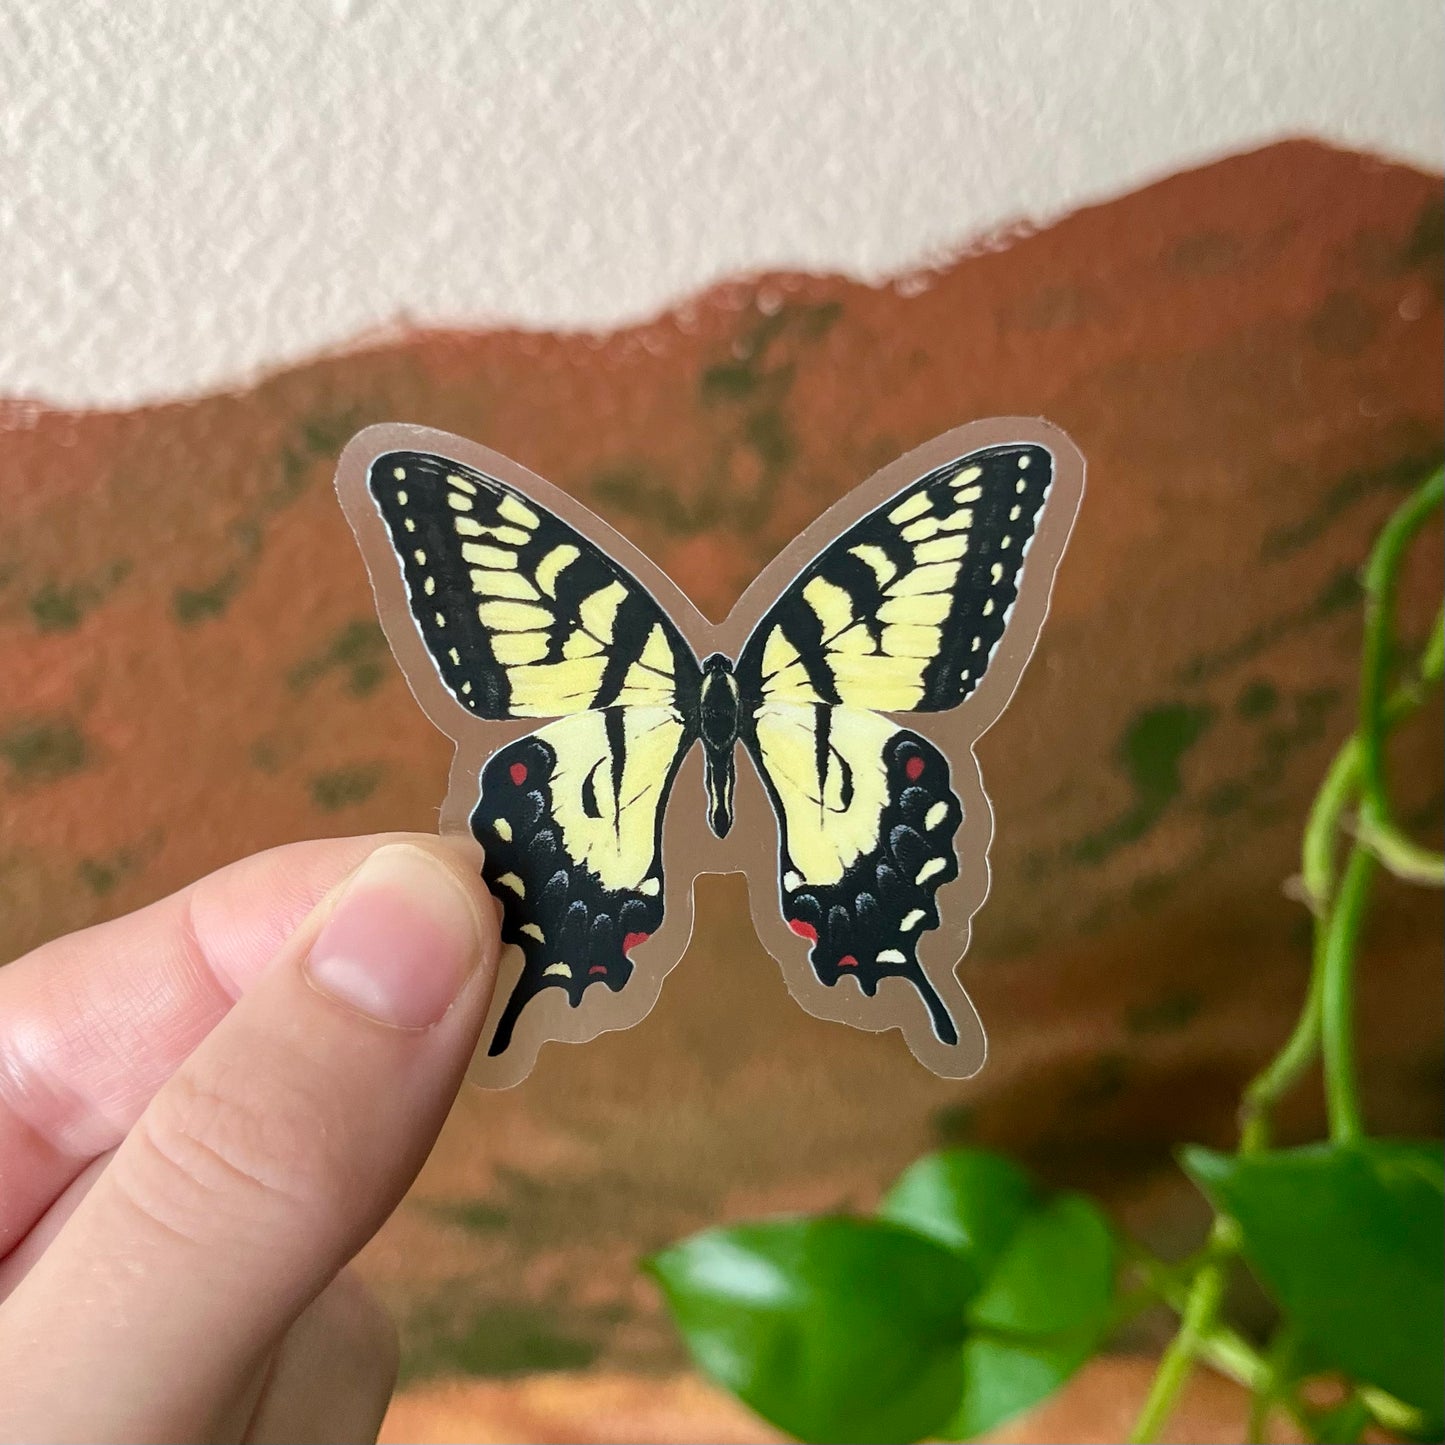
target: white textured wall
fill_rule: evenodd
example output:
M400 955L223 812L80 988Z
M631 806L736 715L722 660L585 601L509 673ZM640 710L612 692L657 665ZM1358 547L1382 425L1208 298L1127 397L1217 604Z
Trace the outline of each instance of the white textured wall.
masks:
M1303 132L1440 167L1445 13L1437 0L604 0L349 0L7 0L0 16L0 394L108 404L207 389L403 317L425 322L603 325L638 316L725 274L763 267L838 269L870 277L905 268L1011 218L1046 218L1208 156Z

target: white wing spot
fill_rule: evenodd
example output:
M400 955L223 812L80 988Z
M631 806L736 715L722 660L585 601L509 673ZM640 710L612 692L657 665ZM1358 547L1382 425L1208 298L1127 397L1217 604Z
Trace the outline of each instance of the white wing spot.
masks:
M977 652L981 647L981 636L976 635L972 642L972 651Z
M995 600L991 597L986 600L981 615L988 616L992 615L995 609Z
M520 930L523 934L532 938L539 942L545 943L545 934L538 924L530 922L522 925Z
M405 469L400 466L394 467L393 475L395 480L400 481L404 480L406 475Z
M436 590L435 578L429 575L425 578L424 585L424 591L427 596L433 596Z
M1009 520L1014 521L1018 520L1021 514L1021 506L1016 504L1010 509L1009 516Z
M1003 575L1003 568L1001 564L996 563L991 566L991 580L996 585L1001 582Z
M925 817L925 826L926 830L932 830L940 826L946 819L948 815L948 804L944 801L940 801L931 806Z
M427 562L427 557L425 551L421 549L416 549L413 554L416 563L421 566L425 566Z
M941 858L934 858L926 862L915 878L915 882L918 886L922 886L928 880L945 870L946 866L945 860Z
M438 628L443 628L446 626L446 617L441 611L435 612L435 622Z
M1008 549L1012 544L1012 539L1011 535L1005 535L1001 540L1000 545L1001 549Z
M798 872L794 871L790 871L785 874L783 881L784 886L789 892L794 891L802 886L804 880Z
M1025 478L1020 478L1016 485L1016 493L1023 494L1027 488L1027 482Z
M513 830L509 821L503 817L498 817L491 822L494 833L505 841L511 841L513 836Z
M1018 461L1018 465L1020 469L1027 469L1031 462L1031 457L1027 454L1023 454Z
M513 892L519 897L525 897L525 886L521 878L514 873L509 872L500 876L497 881L502 886Z
M548 966L544 971L544 976L555 976L569 979L574 975L571 966L564 962L558 962Z
M446 479L448 484L459 489L469 495L475 496L478 490L472 482L456 474L449 474Z
M450 648L448 654L451 661L454 666L460 666L460 656L457 648ZM464 685L464 691L470 691L470 682Z
M403 519L406 531L410 533L414 533L416 529L416 525L413 519L408 517Z
M660 891L660 881L655 877L647 877L638 886L638 892L646 896L656 896Z
M399 489L396 494L398 503L403 506L407 505L409 500L408 493L403 489Z
M903 964L907 962L906 956L898 949L888 949L877 953L876 962L883 963Z
M900 923L900 931L908 932L918 926L926 916L925 911L920 909L914 909L904 916Z
M465 695L469 695L472 690L472 686L469 680L461 685L461 692Z

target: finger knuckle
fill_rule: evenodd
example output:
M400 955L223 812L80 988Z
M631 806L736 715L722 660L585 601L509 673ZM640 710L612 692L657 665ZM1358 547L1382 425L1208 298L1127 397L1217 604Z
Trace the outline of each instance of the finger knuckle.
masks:
M329 1180L330 1161L316 1111L300 1091L279 1089L273 1077L264 1093L182 1073L174 1077L141 1119L121 1179L133 1201L170 1230L194 1239L213 1235L218 1218L231 1228L243 1223L262 1230L279 1218L312 1209L335 1189Z

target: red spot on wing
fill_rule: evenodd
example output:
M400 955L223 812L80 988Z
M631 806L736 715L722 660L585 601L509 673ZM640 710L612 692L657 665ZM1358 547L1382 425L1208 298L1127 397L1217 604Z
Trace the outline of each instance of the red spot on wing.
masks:
M608 971L605 965L599 964L592 966L589 970L589 976L606 975Z
M635 947L646 941L651 935L646 932L633 932L627 934L623 941L622 950L626 955Z
M514 785L520 786L527 780L528 770L525 764L519 762L511 765L509 769L509 775Z
M818 935L815 927L803 920L794 918L787 920L789 928L796 934L813 943L817 942Z
M906 775L910 781L915 781L921 776L925 769L925 763L922 757L915 756L908 759L905 765Z
M858 965L858 960L852 955L844 955L838 961L838 968L856 968Z

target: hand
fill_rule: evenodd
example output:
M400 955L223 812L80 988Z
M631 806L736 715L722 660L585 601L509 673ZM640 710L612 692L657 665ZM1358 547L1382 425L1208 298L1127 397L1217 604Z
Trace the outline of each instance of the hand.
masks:
M234 864L135 914L53 941L0 971L0 1441L305 1441L374 1439L395 1380L396 1344L392 1322L344 1267L394 1209L427 1157L463 1078L491 998L498 951L496 912L473 868L438 838L386 835L290 845Z

